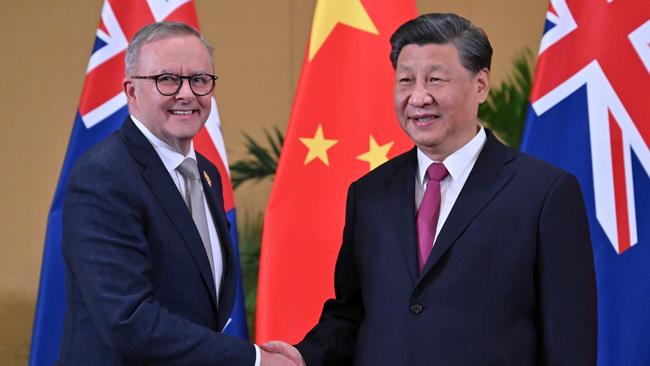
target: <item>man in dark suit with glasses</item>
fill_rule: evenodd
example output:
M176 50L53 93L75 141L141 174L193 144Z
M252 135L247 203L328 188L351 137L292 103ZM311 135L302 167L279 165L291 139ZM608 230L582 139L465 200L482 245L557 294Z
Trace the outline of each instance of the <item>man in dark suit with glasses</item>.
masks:
M197 31L181 23L161 22L144 27L135 35L126 52L126 76L123 83L130 114L120 129L80 158L71 174L65 197L63 219L63 252L66 265L67 307L60 359L62 365L266 365L283 360L282 356L268 354L250 343L221 333L229 318L235 295L235 265L222 198L221 180L215 167L193 149L192 139L204 125L210 113L215 80L212 50Z

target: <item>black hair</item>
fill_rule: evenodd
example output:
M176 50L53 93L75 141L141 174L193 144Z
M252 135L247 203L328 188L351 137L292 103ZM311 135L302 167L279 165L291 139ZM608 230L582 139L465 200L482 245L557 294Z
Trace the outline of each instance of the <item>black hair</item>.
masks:
M412 44L420 45L433 44L442 45L452 43L458 50L461 63L466 70L476 73L483 69L490 69L493 50L486 34L483 30L461 16L451 13L433 13L422 15L406 22L395 31L390 40L391 46L390 59L394 69L396 68L398 56L404 46Z

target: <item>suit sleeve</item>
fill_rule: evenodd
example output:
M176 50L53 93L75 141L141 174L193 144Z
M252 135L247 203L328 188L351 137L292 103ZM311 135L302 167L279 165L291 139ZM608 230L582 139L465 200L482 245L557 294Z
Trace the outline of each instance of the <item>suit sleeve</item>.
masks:
M349 187L346 208L346 217L342 245L337 260L335 270L335 298L327 301L324 306L319 322L297 346L308 366L333 365L351 365L353 361L356 339L364 312L358 273L356 263L354 242L355 206L354 183Z
M71 292L81 299L73 299L71 306L82 303L87 307L94 325L105 343L126 358L144 360L158 364L209 365L253 365L255 361L255 350L251 344L230 336L222 334L176 315L165 308L155 299L152 281L152 259L149 246L143 229L141 202L129 181L123 177L123 172L115 172L115 167L86 162L73 170L65 197L63 232L63 254L72 280L67 281L79 289Z
M540 365L595 365L597 352L597 302L593 256L585 207L579 185L574 176L564 174L555 181L548 194L542 209L540 218L537 268L538 314L541 327L541 356Z

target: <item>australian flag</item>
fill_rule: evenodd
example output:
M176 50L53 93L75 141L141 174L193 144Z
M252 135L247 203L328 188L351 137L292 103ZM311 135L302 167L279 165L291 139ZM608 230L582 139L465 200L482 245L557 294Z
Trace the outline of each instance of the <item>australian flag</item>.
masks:
M58 358L65 310L65 273L61 249L63 196L71 168L81 154L119 128L127 115L126 97L121 90L125 66L124 55L129 41L139 29L148 24L163 20L183 22L198 30L198 21L193 1L189 0L105 0L102 10L94 44L89 61L84 84L66 155L49 215L45 243L30 354L30 366L53 365ZM205 126L194 139L194 146L219 169L222 179L225 208L231 227L231 236L237 263L239 263L237 243L236 217L225 149L216 104L213 100L211 113ZM238 290L232 314L223 332L248 340L241 276L238 269Z
M577 176L581 184L588 211L597 277L599 320L598 365L650 365L650 225L650 2L646 0L551 0L541 43L535 79L531 95L531 107L521 149L570 171Z

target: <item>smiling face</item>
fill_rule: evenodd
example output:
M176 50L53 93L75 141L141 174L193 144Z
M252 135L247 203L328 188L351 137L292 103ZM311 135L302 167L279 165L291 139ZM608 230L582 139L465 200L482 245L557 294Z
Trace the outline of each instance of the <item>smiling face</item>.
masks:
M477 117L478 107L487 97L489 89L489 71L484 69L475 74L466 69L462 66L457 48L452 44L430 44L422 45L410 44L403 47L397 59L395 79L394 98L396 113L402 128L416 145L433 160L441 161L467 143L476 135L478 126Z
M133 79L127 76L122 84L127 97L130 113L145 125L150 132L160 139L166 142L182 154L187 154L193 137L197 134L207 119L211 108L212 92L207 95L198 97L194 95L190 88L187 80L183 80L182 86L177 94L170 96L162 96L156 88L155 81L146 79ZM197 37L190 35L183 35L157 40L143 45L140 50L138 59L135 65L134 75L141 76L148 76L166 73L171 73L184 76L202 73L214 73L210 55L204 45Z

